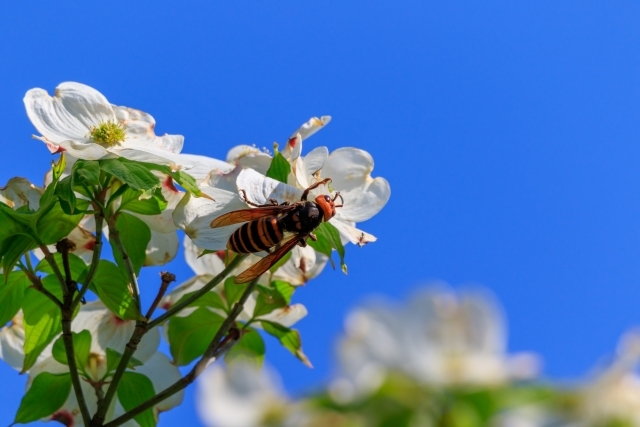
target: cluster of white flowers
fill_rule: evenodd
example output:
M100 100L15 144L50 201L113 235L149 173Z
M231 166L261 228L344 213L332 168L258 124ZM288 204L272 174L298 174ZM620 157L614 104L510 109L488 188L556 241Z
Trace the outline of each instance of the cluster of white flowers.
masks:
M304 399L295 400L286 396L273 372L261 373L251 364L227 369L217 366L206 373L207 381L198 388L198 409L202 420L210 427L264 427L276 425L316 426L328 422L335 426L367 426L367 408L379 409L385 406L383 385L393 378L405 378L387 388L396 390L406 406L416 405L413 423L401 425L489 425L504 427L640 426L640 376L636 371L640 356L640 334L636 331L626 334L621 341L617 356L608 368L597 370L587 381L554 389L549 385L536 385L535 380L539 372L539 358L533 353L507 354L505 328L500 310L488 293L477 289L458 292L439 284L414 295L408 304L399 305L382 299L352 310L345 323L345 332L338 345L339 372L329 385L326 395L333 403L329 408L342 406L342 415L334 413L327 417L327 407ZM455 407L454 396L458 393L489 393L493 390L513 402L490 416L486 423L468 416L468 406L460 424L447 417L447 411ZM417 391L433 406L444 405L441 410L435 410L434 418L425 418ZM375 411L375 422L382 421L384 410ZM344 416L354 410L356 417ZM520 391L532 384L530 391Z
M332 182L312 190L312 196L340 192L345 204L329 222L338 230L343 244L350 242L361 246L376 240L375 236L356 228L356 224L375 216L390 198L389 183L382 178L372 178L373 160L369 153L355 148L338 149L330 154L326 147L319 147L302 156L302 142L329 123L331 117L313 118L300 127L273 156L268 151L245 145L233 147L224 161L199 155L182 153L184 137L180 135L155 135L155 119L149 114L131 108L113 105L98 91L81 83L65 82L57 87L53 97L40 88L29 90L24 99L27 115L39 133L35 138L44 142L52 154L64 153L67 162L61 178L72 175L76 162L118 159L167 167L152 170L161 183L159 199L167 204L160 214L143 214L117 199L111 209L119 209L142 220L150 228L151 238L146 249L145 266L161 266L173 260L180 249L177 230L185 231L184 247L186 260L196 275L166 295L159 306L168 309L185 295L197 290L225 269L226 243L237 226L212 229L209 223L221 214L248 207L240 193L245 192L248 201L262 205L274 199L280 202L297 202L306 188L330 176ZM79 366L84 375L82 386L91 414L95 411L109 377L107 366L109 349L122 352L135 327L135 321L122 319L97 299L81 306L71 328L76 332L88 331L91 336L91 347L86 366ZM281 281L292 287L303 285L321 273L329 260L327 253L319 253L310 246L296 246L286 261L275 270L264 274L259 283L267 288L272 281ZM134 370L149 377L157 393L181 377L175 362L157 350L161 334L154 328L143 339L135 356L139 365ZM250 295L238 320L260 329L262 321L288 328L308 314L303 304L288 304L258 316L253 315L259 296L258 290ZM35 211L46 188L56 182L51 171L45 175L44 189L22 178L13 178L0 192L0 201L15 210L23 208ZM22 372L26 351L24 318L20 309L8 325L0 329L0 358ZM70 251L89 265L92 259L97 235L109 231L97 229L93 214L88 213L66 238L71 242ZM42 372L57 373L68 372L69 368L53 357L56 339L52 340L28 369L30 387L34 378ZM45 420L57 420L69 426L82 423L79 405L73 391L61 409ZM265 176L275 156L281 156L288 164L286 183ZM174 179L177 172L185 172L191 176L201 197L195 197L192 190L183 191ZM182 398L181 392L155 406L155 414L179 404ZM229 276L233 276L258 261L261 254L247 256ZM125 412L117 398L106 416L110 420ZM198 307L190 307L178 314L177 318L189 317ZM210 292L225 300L226 296L220 285ZM206 307L213 313L225 317L225 311L215 307ZM39 259L43 259L45 248L31 251ZM245 377L240 361L237 370L238 381ZM165 322L162 336L169 340ZM221 374L213 371L214 385ZM87 196L76 191L76 197L84 200ZM123 425L139 425L134 419ZM309 363L300 351L298 357ZM117 186L105 196L116 193ZM202 256L204 249L212 252Z

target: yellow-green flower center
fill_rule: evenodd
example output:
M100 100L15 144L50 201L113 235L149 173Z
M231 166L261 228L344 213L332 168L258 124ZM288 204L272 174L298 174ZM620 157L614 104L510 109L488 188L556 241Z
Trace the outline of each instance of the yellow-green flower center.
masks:
M113 146L125 140L125 129L119 122L107 121L95 126L90 129L90 137L96 142L104 146Z

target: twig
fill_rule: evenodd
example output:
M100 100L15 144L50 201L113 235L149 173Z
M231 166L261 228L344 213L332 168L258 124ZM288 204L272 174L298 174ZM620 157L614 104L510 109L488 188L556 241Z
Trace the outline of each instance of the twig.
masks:
M176 281L176 276L168 272L161 272L160 274L162 281L160 288L156 297L148 311L145 317L146 317L147 321L150 319L165 293L170 283Z
M48 263L51 267L56 277L57 277L63 292L65 296L69 293L66 282L56 262L54 257L51 253L46 245L40 245L39 247L44 254L46 259Z
M100 214L96 214L95 218L96 236L93 251L92 261L87 274L84 280L84 283L73 302L71 307L73 311L83 299L97 271L101 255L102 245L103 247L102 239L103 241L102 229L104 217Z
M220 283L234 269L248 256L243 254L238 254L229 264L225 269L206 284L202 288L195 292L189 297L174 305L162 315L151 321L147 325L147 329L150 329L160 324L194 302L207 293Z
M160 402L182 390L195 381L208 365L232 346L240 337L240 332L235 328L227 335L232 325L243 309L244 304L257 285L258 279L254 279L247 287L240 299L234 306L230 313L221 326L203 355L189 373L169 387L121 416L104 425L104 427L117 427L132 419L136 416L153 407ZM226 336L224 340L221 339Z
M36 290L40 292L48 298L62 310L63 308L62 302L53 294L45 288L42 284L40 277L36 276L29 271L23 270L31 282L32 283L31 287Z

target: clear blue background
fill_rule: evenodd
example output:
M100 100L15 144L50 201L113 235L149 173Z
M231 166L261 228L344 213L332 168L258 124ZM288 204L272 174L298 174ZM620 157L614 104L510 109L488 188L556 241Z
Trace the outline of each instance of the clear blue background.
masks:
M456 285L472 282L486 285L499 296L510 322L510 350L535 350L545 358L544 374L555 378L578 377L613 349L621 332L640 322L640 122L639 4L629 1L458 2L414 1L399 1L57 2L3 2L0 6L0 183L20 174L40 183L51 158L43 144L29 138L34 131L24 112L22 97L29 88L42 87L52 93L58 83L74 79L99 89L111 102L148 111L158 120L157 131L185 134L185 151L223 158L231 146L244 143L270 147L274 139L281 142L311 116L333 115L332 124L305 143L305 152L322 144L330 147L355 146L369 151L377 162L373 175L388 178L393 192L389 203L379 215L361 226L380 240L363 248L348 247L349 277L329 269L295 296L309 308L310 315L299 324L305 349L316 368L310 371L269 339L267 360L278 368L290 393L301 393L323 383L335 365L332 353L345 313L368 294L380 293L400 298L424 282L437 278ZM0 426L11 423L26 379L0 364ZM191 390L183 407L161 416L161 425L196 425ZM170 269L183 280L192 275L181 257ZM156 290L157 278L153 272L144 277L143 292Z

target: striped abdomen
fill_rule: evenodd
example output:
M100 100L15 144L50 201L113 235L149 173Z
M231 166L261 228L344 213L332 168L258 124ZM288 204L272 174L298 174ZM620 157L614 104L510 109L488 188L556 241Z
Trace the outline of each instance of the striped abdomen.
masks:
M282 228L276 217L266 217L250 221L244 224L231 235L227 244L227 248L232 251L238 253L247 253L263 251L274 246L283 239Z

